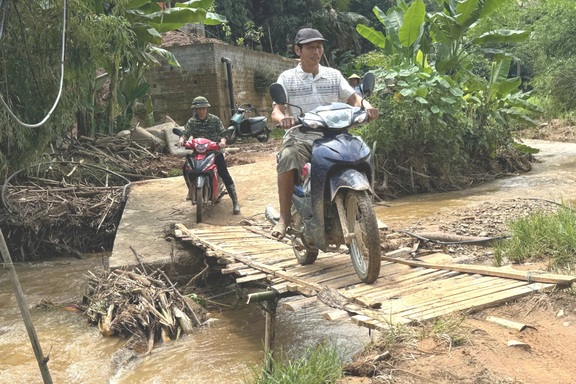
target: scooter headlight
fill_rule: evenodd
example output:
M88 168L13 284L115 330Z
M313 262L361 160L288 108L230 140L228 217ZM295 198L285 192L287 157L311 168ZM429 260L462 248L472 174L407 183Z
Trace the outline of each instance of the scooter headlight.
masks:
M350 126L352 122L352 109L346 108L347 109L330 110L317 112L320 117L325 121L328 128L340 129L345 128Z
M207 142L206 144L196 144L195 151L202 154L205 153L206 153L208 146Z

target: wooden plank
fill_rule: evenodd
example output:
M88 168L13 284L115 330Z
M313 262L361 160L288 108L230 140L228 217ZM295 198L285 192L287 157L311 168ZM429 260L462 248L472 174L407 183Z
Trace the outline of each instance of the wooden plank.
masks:
M286 286L288 292L295 292L307 297L316 296L318 291L309 288L295 283L287 283Z
M271 266L280 263L282 263L289 260L294 262L294 264L298 264L292 252L291 251L288 253L282 253L276 252L265 255L268 257L251 257L253 261L264 263Z
M210 241L221 241L225 240L236 241L242 241L246 242L246 239L263 239L261 236L245 231L241 233L217 233L203 234L201 237Z
M399 276L394 280L387 283L387 284L374 289L360 291L360 294L365 297L368 297L376 295L380 292L387 290L397 290L415 287L419 287L424 284L428 285L429 283L446 277L453 272L447 271L428 269L424 269L408 274Z
M338 289L358 284L363 284L353 268L354 267L349 267L351 268L346 268L339 272L325 276L320 275L316 278L310 280L318 284L325 285L333 288Z
M394 324L408 324L414 320L406 318L393 314L383 314L376 310L370 308L366 308L355 304L346 304L343 309L355 315L363 315L375 320L375 324L379 324L380 329L388 329L387 325Z
M546 273L517 271L509 269L504 270L503 268L474 265L454 264L434 264L409 260L392 259L386 257L382 257L383 260L400 263L412 266L416 266L435 269L449 270L467 273L476 273L488 276L493 276L530 282L535 282L550 283L562 285L570 285L576 281L576 276L564 275L558 275Z
M233 273L238 270L240 270L246 268L246 265L243 263L230 263L232 264L227 264L225 268L220 272L223 274L228 274Z
M517 299L535 292L546 291L552 290L556 288L556 284L537 283L533 283L521 287L480 297L474 303L457 303L451 306L446 306L435 311L428 311L422 314L411 316L415 319L420 320L427 320L451 313L464 310L471 312L498 305L502 303Z
M322 273L326 271L333 271L341 268L344 266L348 266L350 269L352 266L348 258L331 258L329 259L324 259L320 260L315 263L310 265L300 266L296 267L300 270L294 272L301 272L300 277L312 277L318 273Z
M469 275L463 275L445 282L443 285L429 285L419 289L411 291L401 296L394 300L382 301L382 305L390 304L396 307L395 312L412 308L429 305L434 305L438 302L446 301L449 297L462 296L470 298L474 298L481 293L483 289L499 289L508 285L518 283L518 281L501 279L492 277L475 278ZM444 294L440 293L443 289Z
M281 282L283 283L276 283L270 286L270 290L271 289L275 291L279 294L282 294L287 292L287 283L285 282Z
M391 285L389 288L365 292L364 295L351 297L353 301L365 306L374 307L379 305L388 300L403 296L426 287L439 276L444 277L455 277L450 274L455 274L458 272L446 271L436 271L436 273L423 276L418 279L412 279L404 283L397 286ZM343 293L346 297L350 297L347 293Z
M316 296L312 296L297 300L285 301L282 302L282 306L283 308L294 312L300 310L314 306L318 304L318 300Z
M407 265L391 262L385 262L382 263L380 276L377 281L369 285L363 284L353 289L359 293L365 291L370 291L374 288L389 284L391 280L395 284L408 278L414 273L416 277L420 274L426 274L433 273L435 270L421 267L414 267ZM434 253L434 254L423 256L422 259L428 262L435 261L441 261L452 260L452 258L448 255L440 253Z
M334 321L351 318L348 312L343 310L338 309L334 309L323 314L323 319L330 321Z
M368 328L368 329L381 330L385 329L389 329L390 327L389 325L385 325L382 323L376 320L364 315L355 315L351 317L351 319L356 325Z
M253 274L248 276L242 277L237 278L236 281L239 284L249 282L266 279L268 275L265 273L259 273L257 274Z
M188 228L181 224L177 224L176 227L185 233L192 234L201 235L205 235L209 236L215 233L254 233L241 226L213 226L204 224L200 227L194 228Z
M352 269L352 265L347 265L347 263L341 263L338 265L308 265L302 266L298 265L290 270L290 272L296 273L299 278L306 279L312 281L317 281L323 277L327 277L331 275L337 275L345 271L349 271Z
M514 280L509 280L494 286L485 286L475 291L476 295L472 296L469 292L453 295L449 297L439 297L433 300L410 303L402 299L402 301L403 307L396 305L393 311L393 313L403 317L411 317L412 315L425 313L429 311L433 311L438 310L438 308L456 305L459 303L465 303L464 306L473 306L473 303L480 297L487 296L524 286L528 283Z
M385 289L391 286L394 286L413 279L417 279L423 276L437 272L436 270L419 268L417 270L406 266L406 273L394 277L390 277L385 275L381 275L376 282L369 285L367 284L363 284L346 291L346 295L353 296L359 296L376 290Z
M294 267L298 265L295 259L294 258L290 258L290 259L278 263L272 264L270 265L277 269L282 270L292 269Z

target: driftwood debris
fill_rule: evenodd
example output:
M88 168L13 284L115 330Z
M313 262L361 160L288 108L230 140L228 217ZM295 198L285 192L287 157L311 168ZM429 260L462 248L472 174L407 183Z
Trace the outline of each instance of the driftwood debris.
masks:
M111 248L130 182L157 177L151 174L149 162L159 157L131 139L112 136L100 136L95 139L82 137L44 155L42 162L12 173L5 181L0 194L0 226L5 234L8 245L17 261L37 260L58 255L74 255L79 256L83 253L107 250Z
M405 231L402 232L419 240L425 242L430 242L442 245L460 244L490 246L495 242L505 239L509 236L493 237L478 237L457 235L440 232L429 232L416 234Z
M509 328L519 331L522 331L527 328L527 325L525 324L509 320L493 316L487 316L486 321L492 322L503 326Z
M97 276L90 271L87 277L88 285L84 301L86 308L85 313L91 324L97 325L102 335L107 336L131 337L137 349L145 350L148 354L157 341L167 341L177 339L182 335L191 333L197 327L201 327L207 311L177 290L164 272L158 270L148 275L141 273L117 269L106 275Z

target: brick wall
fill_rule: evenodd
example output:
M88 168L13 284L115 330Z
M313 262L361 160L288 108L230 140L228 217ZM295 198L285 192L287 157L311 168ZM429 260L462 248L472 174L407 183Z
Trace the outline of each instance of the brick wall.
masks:
M146 76L148 81L151 85L151 91L156 121L167 115L181 125L185 124L191 114L190 106L194 97L201 95L206 97L212 105L209 112L220 117L226 127L231 115L231 108L228 84L227 65L221 58L228 58L231 63L235 104L248 103L255 105L259 112L270 120L270 115L272 108L272 103L267 89L263 91L256 90L254 82L254 72L258 69L273 73L275 79L284 70L295 66L297 61L275 55L223 44L207 43L185 46L176 46L168 48L177 59L182 68L171 67L167 62L158 68L149 71Z

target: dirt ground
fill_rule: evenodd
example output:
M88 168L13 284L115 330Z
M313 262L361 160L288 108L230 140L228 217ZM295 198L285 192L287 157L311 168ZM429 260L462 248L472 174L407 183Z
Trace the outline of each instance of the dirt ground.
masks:
M341 383L483 383L568 384L576 381L576 291L572 291L549 294L537 294L493 308L467 314L458 314L459 329L463 335L462 343L458 345L449 332L440 336L407 338L402 342L388 345L380 341L369 348L348 367L348 373L370 377L348 376ZM267 205L277 206L275 160L274 156L280 141L272 140L265 144L252 141L235 145L239 150L228 157L230 171L236 183L242 209L241 216L231 215L231 202L227 197L208 212L205 222L213 225L264 224L263 208ZM538 210L552 210L554 206L543 200L522 199L523 191L515 191L507 198L493 199L488 195L484 201L475 201L456 210L444 210L412 223L409 219L394 221L383 238L389 248L405 245L406 237L398 233L399 228L414 228L420 230L438 230L465 235L496 236L506 231L505 221ZM522 133L522 137L576 143L576 127L564 127L555 121L538 129ZM444 251L465 256L468 260L485 261L492 254L486 248L455 246ZM489 315L527 324L526 328L520 332L485 320ZM554 188L572 189L570 178L562 178ZM387 350L392 357L381 362L374 358ZM431 325L416 327L412 332L422 335ZM168 168L174 159L162 159ZM523 342L517 346L507 346L512 341ZM183 204L182 209L193 211L192 207ZM183 199L185 195L183 190L178 197ZM523 268L534 269L534 264Z

